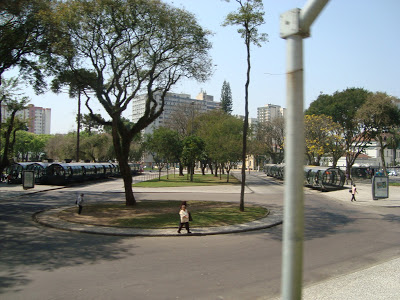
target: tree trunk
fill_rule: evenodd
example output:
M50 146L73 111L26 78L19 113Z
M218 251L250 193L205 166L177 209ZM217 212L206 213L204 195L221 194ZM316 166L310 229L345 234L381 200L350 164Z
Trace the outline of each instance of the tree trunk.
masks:
M77 125L77 143L76 158L76 162L79 162L79 158L80 140L80 132L81 114L81 93L82 92L78 91L78 108Z
M12 151L13 147L13 143L11 140L16 112L12 111L10 118L10 124L4 134L4 141L5 141L4 145L3 156L1 157L0 166L0 170L2 173L4 169L10 164L9 155ZM15 143L15 139L14 137L14 141Z
M379 136L378 139L379 139L380 149L381 160L384 173L385 176L387 176L387 172L384 153L385 148L383 144L384 142L382 136Z
M243 127L243 138L242 161L242 173L241 171L242 177L241 187L240 200L240 211L244 212L244 198L246 179L246 160L247 144L248 122L248 117L249 113L248 106L248 93L250 81L250 72L251 68L250 57L250 39L249 35L248 28L246 28L246 38L247 60L247 74L245 88L245 115Z
M124 183L125 196L126 202L126 206L134 206L136 203L132 188L132 176L130 168L128 163L128 159L127 158L125 159L119 160L119 165L121 173Z
M190 182L193 182L194 166L194 162L190 162Z
M207 164L208 163L204 162L205 163L201 162L201 167L202 175L205 175L205 170L207 166Z
M181 162L179 165L179 176L184 176L183 171L184 167L183 169L183 166Z
M136 203L132 188L132 176L128 161L129 155L130 144L132 139L124 129L121 119L113 118L112 127L113 135L112 133L114 147L117 159L119 163L120 170L124 183L125 196L126 202L126 206L134 206ZM120 125L120 128L117 127Z

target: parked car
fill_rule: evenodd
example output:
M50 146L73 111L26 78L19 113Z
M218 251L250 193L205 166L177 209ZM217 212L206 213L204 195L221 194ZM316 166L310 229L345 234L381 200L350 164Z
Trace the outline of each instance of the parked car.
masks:
M397 175L396 171L391 171L387 174L390 176L397 176L398 174Z

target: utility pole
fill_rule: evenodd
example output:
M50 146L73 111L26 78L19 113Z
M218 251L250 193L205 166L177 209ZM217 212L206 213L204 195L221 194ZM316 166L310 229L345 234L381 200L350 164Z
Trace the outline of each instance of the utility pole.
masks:
M282 283L281 287L282 299L287 300L300 300L302 289L303 248L304 226L304 194L303 190L304 174L304 143L304 115L303 108L304 104L303 79L303 38L310 37L310 26L329 0L309 0L303 9L293 9L282 14L280 18L280 37L286 39L287 53L286 79L287 83L287 116L286 120L285 177L284 181L285 185L284 208L282 266Z

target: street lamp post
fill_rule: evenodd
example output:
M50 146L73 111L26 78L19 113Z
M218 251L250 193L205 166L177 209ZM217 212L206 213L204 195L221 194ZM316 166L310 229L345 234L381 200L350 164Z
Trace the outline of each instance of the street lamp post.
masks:
M282 263L282 299L287 300L301 299L304 222L304 195L303 191L304 149L304 117L303 108L304 104L303 79L303 38L310 36L310 26L329 0L309 0L302 10L298 9L291 10L281 15L281 37L287 40L287 65L286 69L287 91L287 116L286 120L285 175L284 216Z

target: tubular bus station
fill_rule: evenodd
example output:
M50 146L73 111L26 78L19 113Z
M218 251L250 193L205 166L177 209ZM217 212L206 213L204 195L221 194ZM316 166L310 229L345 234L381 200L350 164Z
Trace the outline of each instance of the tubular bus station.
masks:
M345 181L345 175L343 171L338 168L329 167L313 166L304 166L304 185L307 186L325 191L337 190L343 188ZM264 172L269 176L279 179L284 180L285 164L269 164L264 166Z
M120 176L120 170L118 164L103 162L105 163L55 163L33 162L22 162L18 163L14 163L6 169L8 183L17 184L21 184L23 180L23 171L34 171L34 182L38 184L61 185L66 185L75 182L80 182L92 180L98 180L107 178ZM136 175L142 172L143 170L141 165L137 163L129 163L132 176Z

